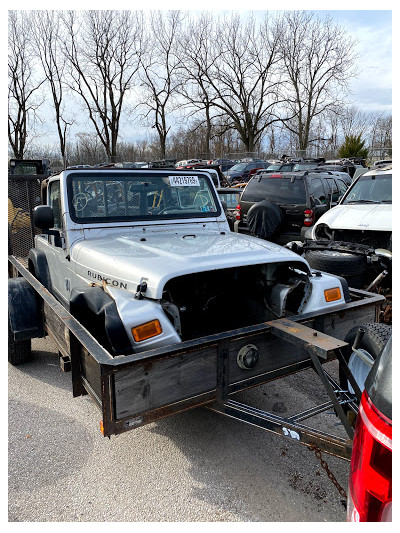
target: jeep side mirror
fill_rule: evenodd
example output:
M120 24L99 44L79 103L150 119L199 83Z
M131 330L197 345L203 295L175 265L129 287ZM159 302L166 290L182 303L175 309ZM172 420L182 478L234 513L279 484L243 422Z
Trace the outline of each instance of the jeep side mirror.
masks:
M54 216L52 207L45 205L41 205L34 208L33 213L33 222L34 226L39 228L43 230L48 230L54 226Z

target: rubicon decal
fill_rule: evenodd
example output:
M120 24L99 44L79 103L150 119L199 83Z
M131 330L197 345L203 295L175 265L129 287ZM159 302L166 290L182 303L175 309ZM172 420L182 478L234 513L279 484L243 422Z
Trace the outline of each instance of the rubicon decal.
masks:
M103 282L114 287L118 287L123 289L127 289L127 283L123 283L122 281L112 279L108 277L104 277L97 273L87 270L88 276L101 282Z

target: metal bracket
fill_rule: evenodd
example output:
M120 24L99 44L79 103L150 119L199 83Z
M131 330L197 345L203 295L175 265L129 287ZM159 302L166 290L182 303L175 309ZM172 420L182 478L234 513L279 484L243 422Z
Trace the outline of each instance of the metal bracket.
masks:
M297 416L307 418L317 413L303 413L290 418L284 418L232 400L229 400L223 403L216 403L206 406L206 408L224 415L260 428L265 430L298 442L304 445L317 445L327 453L347 460L351 459L352 441L324 433L299 423L295 419ZM319 407L317 412L321 412L329 408L330 402Z
M313 346L310 345L307 350L311 358L315 368L327 392L338 415L350 439L353 439L354 434L354 430L351 426L343 409L342 405L339 401L330 382L327 378L325 371L323 369L320 361Z
M307 350L309 346L313 346L316 354L323 359L328 359L337 353L339 349L346 347L348 343L335 338L299 323L294 322L288 319L282 318L265 323L271 327L271 333L276 336L293 344L301 346Z

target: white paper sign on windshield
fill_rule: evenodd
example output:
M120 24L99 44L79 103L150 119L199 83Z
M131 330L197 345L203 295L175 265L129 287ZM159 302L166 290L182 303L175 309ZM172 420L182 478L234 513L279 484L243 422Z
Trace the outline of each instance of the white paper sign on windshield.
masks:
M187 186L198 187L200 186L198 176L169 176L170 185L173 186Z

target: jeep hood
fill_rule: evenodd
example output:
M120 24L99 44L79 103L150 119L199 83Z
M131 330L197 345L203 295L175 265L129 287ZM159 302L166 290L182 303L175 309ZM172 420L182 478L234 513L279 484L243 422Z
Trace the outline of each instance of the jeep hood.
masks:
M75 262L77 274L88 280L99 284L103 283L135 292L142 280L147 282L147 298L161 299L163 288L169 279L192 273L248 265L281 262L297 263L298 267L305 271L309 271L308 264L303 258L287 249L272 243L260 239L234 233L186 233L182 232L170 233L153 233L146 235L133 233L113 234L76 243L71 252L71 259Z
M332 229L383 231L392 231L392 204L362 204L358 205L352 204L350 205L337 205L322 215L317 222L316 226L323 223L328 225Z

